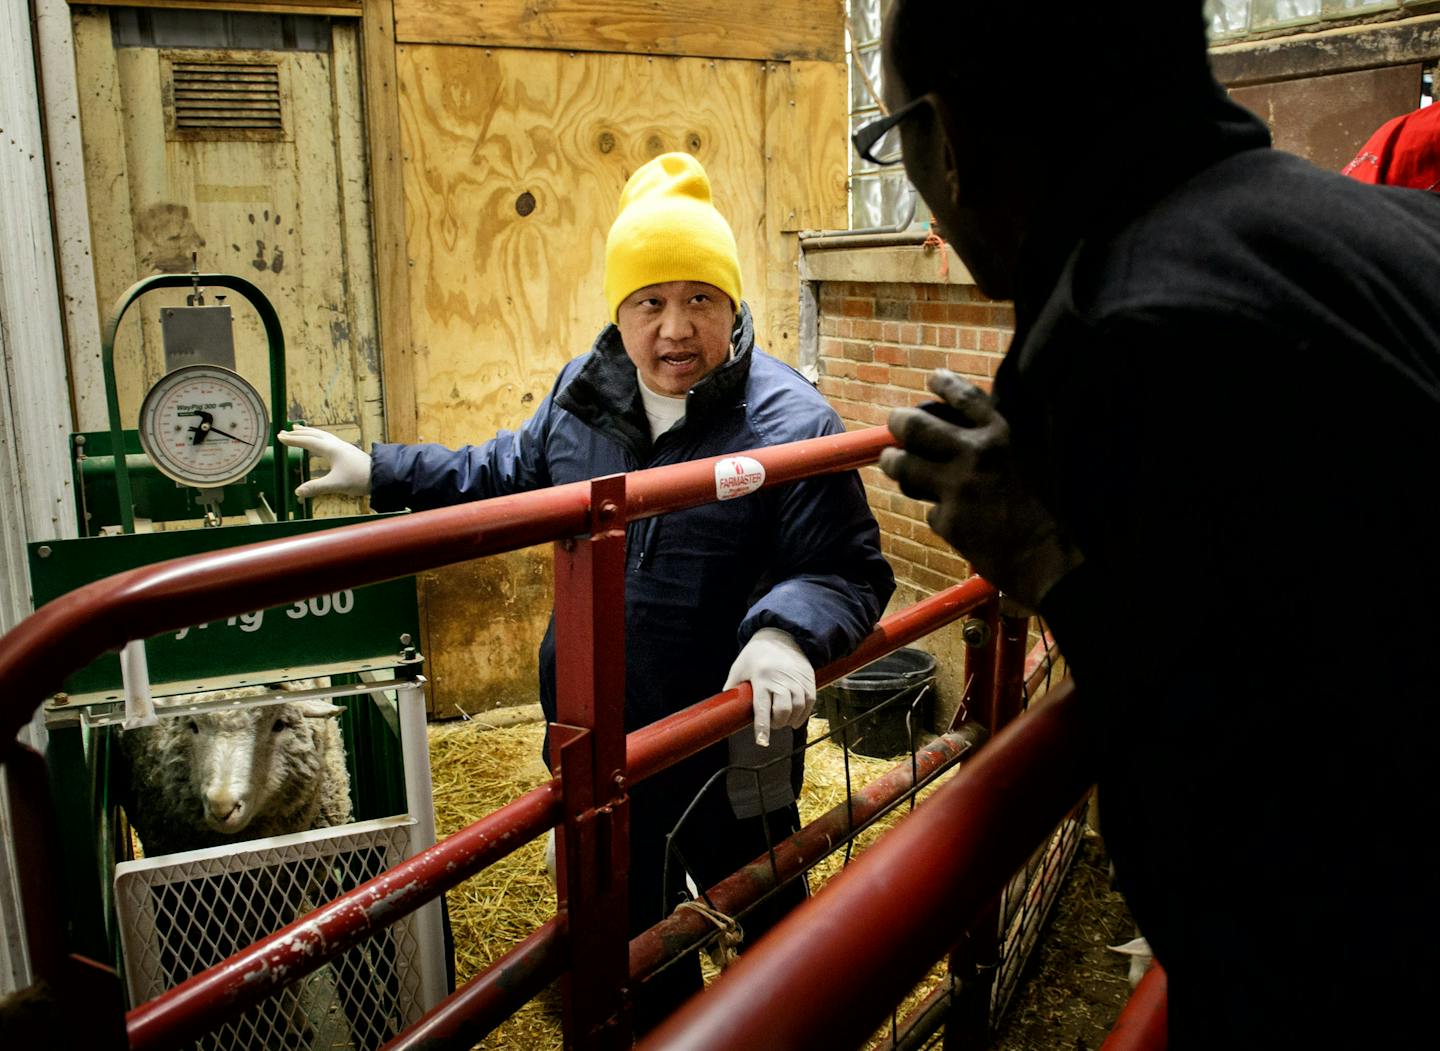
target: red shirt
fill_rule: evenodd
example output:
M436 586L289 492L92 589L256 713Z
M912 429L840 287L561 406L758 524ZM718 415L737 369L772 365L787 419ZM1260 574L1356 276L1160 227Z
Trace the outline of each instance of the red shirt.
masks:
M1402 186L1440 192L1440 105L1431 105L1393 119L1381 126L1370 138L1351 162L1342 170L1342 174L1367 183Z

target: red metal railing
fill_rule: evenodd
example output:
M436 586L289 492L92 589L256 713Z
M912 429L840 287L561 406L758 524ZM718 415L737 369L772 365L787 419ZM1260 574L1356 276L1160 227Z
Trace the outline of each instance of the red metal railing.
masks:
M132 640L190 626L198 607L214 619L280 605L337 589L379 582L483 556L583 534L591 528L591 513L604 528L614 523L615 508L590 507L591 482L579 482L537 491L183 558L121 573L78 589L47 604L0 639L0 740L9 742L67 675ZM816 475L849 470L874 462L893 438L879 427L747 452L765 467L767 487ZM630 522L715 500L714 465L726 457L714 457L625 475L626 516Z
M568 951L565 927L552 920L440 1004L404 1034L386 1045L384 1051L472 1046L558 975ZM964 755L980 737L976 726L968 726L924 749L913 766L908 761L859 792L851 813L827 815L774 848L781 879L828 852L852 821L858 825L910 786ZM632 781L637 781L662 768L665 759L672 763L747 726L751 716L747 688L721 694L628 736ZM817 682L824 684L967 613L987 598L988 586L976 581L952 588L883 621L852 656L817 671ZM703 929L689 924L690 913L674 916L630 941L627 974L638 981L691 944L690 934ZM710 891L717 907L730 914L751 903L776 882L767 856Z
M568 966L567 1034L581 1046L628 1044L622 989L630 969L623 924L627 786L742 728L750 718L749 685L742 685L624 738L620 730L624 652L598 612L623 600L624 523L715 499L715 458L177 560L131 571L79 589L44 607L0 640L0 740L7 741L69 673L131 640L189 625L200 596L211 618L244 612L556 539L558 718L551 735L564 775L527 793L496 812L239 954L130 1012L126 1022L130 1048L174 1048L309 972L553 826L562 828L558 916L391 1045L409 1047L428 1033L437 1047L508 1010ZM1013 687L1023 678L1023 626L998 614L990 585L974 579L885 620L855 654L818 672L820 682L832 680L983 605L999 640L972 675L966 701L974 713L1001 719L1014 711ZM870 464L891 440L888 430L874 429L747 452L765 467L767 486ZM64 941L61 919L39 888L58 873L31 870L24 885L28 934L38 977L63 990L85 966L52 950ZM1036 727L985 768L1016 792L1019 776L1011 764L1045 761L1039 796L1050 799L1055 791L1059 739L1037 733L1057 717L1021 722ZM1030 832L971 814L950 857L971 860L981 832L995 832L1008 847ZM113 1018L93 1009L70 1020L97 1048L122 1046ZM1 754L11 780L28 764L13 748ZM30 778L21 809L46 808ZM968 877L979 888L997 869L992 861ZM1037 827L1006 876L1045 830ZM846 876L847 885L865 887L868 877ZM956 900L949 897L944 912L956 917ZM763 945L745 957L764 960Z
M964 920L979 913L1092 783L1091 751L1081 747L1086 729L1082 706L1067 683L997 736L920 807L775 928L701 997L694 998L639 1046L645 1051L720 1051L740 1047L786 1049L857 1047L964 930ZM936 922L943 916L962 917L959 923Z
M1168 1003L1167 994L1168 978L1159 963L1153 963L1133 992L1102 1046L1100 1051L1165 1051L1166 1046Z
M323 965L389 923L393 923L559 823L563 812L562 783L558 778L529 791L492 814L230 958L130 1012L128 1023L132 1049L173 1047ZM633 784L745 727L752 716L749 684L720 694L629 735L626 764ZM978 578L947 590L883 621L852 655L817 671L817 682L829 682L964 615L994 596L993 588ZM523 962L547 959L558 950L569 921L554 926L536 942L533 937L494 967L506 973ZM482 986L461 1002L485 996ZM522 995L509 1004L513 1008L529 997ZM457 1009L447 1001L452 1018Z

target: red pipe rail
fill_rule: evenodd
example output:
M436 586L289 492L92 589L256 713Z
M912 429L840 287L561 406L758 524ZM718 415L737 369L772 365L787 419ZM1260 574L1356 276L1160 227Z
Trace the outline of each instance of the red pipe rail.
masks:
M948 951L968 918L979 913L1094 780L1083 708L1068 681L991 741L945 785L804 905L795 910L702 995L694 998L639 1045L642 1051L726 1051L739 1046L778 1050L858 1047L934 961ZM935 922L941 916L956 917L957 926Z
M707 901L726 916L736 916L785 880L811 868L853 833L904 797L913 787L946 770L973 752L984 740L986 733L977 723L968 723L959 730L938 738L879 777L787 839L775 845L773 859L767 852L706 891ZM694 947L715 929L711 921L691 910L679 910L630 941L630 973L633 979L647 977L680 952Z
M131 641L189 625L200 600L210 616L225 616L283 604L331 589L364 585L551 539L562 541L557 550L597 550L603 545L566 539L586 533L593 542L612 537L630 521L715 500L718 465L726 456L697 461L275 541L155 564L90 584L49 603L0 639L0 764L23 765L26 750L13 739L48 694L57 691L68 674ZM872 463L893 439L883 427L750 451L766 472L765 487ZM472 829L474 860L481 865L508 851L503 839L533 821L535 833L556 823L555 796L543 791L514 803L523 820ZM326 921L360 928L391 921L418 905L412 888L399 884L365 902L353 898L320 910ZM65 942L62 917L31 894L26 912L26 940L34 947ZM157 1012L143 1004L132 1017L143 1033L165 1032L168 1020L207 1010L176 997L177 1007ZM75 957L38 951L35 978L60 989ZM613 721L607 716L576 728L589 758L595 757L595 730ZM296 975L274 970L283 960L256 962L277 986ZM48 792L14 805L48 814ZM580 663L594 662L583 641L570 647ZM579 787L574 785L559 796L562 813ZM317 928L299 938L314 947ZM53 881L59 874L47 869L39 878ZM605 579L604 588L615 592L614 579ZM560 665L568 662L562 645Z
M747 725L751 712L748 690L742 704L735 690L724 692L632 733L628 738L627 765L632 781L654 775L662 767L681 760ZM993 586L980 578L971 578L883 619L869 635L850 655L816 670L817 686L824 686L976 610L997 594ZM698 739L703 732L703 741L684 751L686 739Z
M383 1046L382 1051L405 1051L474 1046L557 976L563 968L567 950L565 927L553 918L439 1004L413 1026ZM914 765L907 760L867 785L855 796L853 813L843 804L775 846L776 868L781 881L802 870L830 852L854 828L860 826L907 792L917 779L921 783L968 755L984 738L984 731L974 723L923 748ZM679 911L630 941L629 972L632 982L646 978L664 963L696 945L714 927L692 911ZM777 884L768 853L708 890L708 899L722 912L734 916Z
M1159 963L1153 963L1134 990L1099 1051L1165 1051L1168 1043L1168 977Z
M603 525L608 517L606 507L589 508L591 481L578 483L182 558L124 572L80 588L47 604L0 639L0 741L10 742L67 675L131 641L190 626L199 607L213 619L285 604L331 590L363 586L483 556L583 534L590 528L592 511ZM886 428L879 427L747 451L766 471L765 487L866 466L895 441ZM715 464L729 457L720 456L626 474L626 522L701 505L715 499Z
M973 915L1066 808L1045 803L1089 782L1079 772L1077 707L1066 691L1008 732L929 803L899 828L827 888L819 914L813 901L746 956L736 975L667 1024L646 1046L802 1046L820 1039L812 1023L819 1017L841 1044L861 1031L852 1021L901 991L912 961L939 957L945 933L915 919L936 914ZM130 571L85 587L52 602L0 640L0 740L9 741L67 674L130 641L188 625L201 596L212 618L279 605L339 587L355 587L516 548L588 533L595 545L560 544L560 549L587 548L571 565L597 594L615 590L600 559L627 522L713 501L716 465L724 456L625 475L617 487L598 480L180 559ZM129 1013L127 1028L131 1048L172 1048L303 976L556 824L576 807L557 778L230 959ZM593 712L614 685L602 673L566 731L593 784L576 798L601 811L624 801L618 790L746 726L751 712L748 686L728 691L630 736L624 743L625 776L607 789L594 763L607 750ZM568 957L567 912L563 909L495 967L449 1000L446 1024L473 1024L510 1005L518 991L550 980ZM894 441L883 427L748 452L765 467L767 486L867 465ZM831 681L995 598L991 586L974 579L885 621L853 656L821 670L818 681ZM849 902L851 930L890 933L869 996L846 992L855 937L825 918L844 914ZM779 996L779 1004L825 1000L800 1033L781 1035L772 1022L794 1014L753 1009L785 986L771 981L778 973L804 990ZM887 867L911 850L922 861L917 892L889 895ZM578 637L583 675L598 671L595 654L604 640L583 627ZM778 948L808 919L803 956L818 956L812 968ZM624 1035L605 1019L602 998L584 1021ZM1003 820L983 804L1005 796L1012 806ZM998 684L990 680L974 699L999 701ZM752 1009L738 1013L723 1005L738 994ZM759 999L742 991L757 984L771 991ZM0 759L20 759L8 744ZM956 848L937 855L936 842ZM743 1029L761 1027L747 1042Z
M131 1047L137 1051L173 1047L329 962L385 925L393 923L558 824L561 814L561 786L558 778L536 787L497 811L244 950L132 1010L127 1017ZM627 736L627 768L634 783L743 729L752 717L750 687L744 683ZM827 683L968 613L994 596L994 587L976 577L884 619L850 656L817 670L817 684ZM463 1000L487 1011L484 989ZM441 1004L453 1018L458 991ZM513 964L508 956L492 966ZM558 925L547 937L560 938ZM526 942L525 952L538 951Z

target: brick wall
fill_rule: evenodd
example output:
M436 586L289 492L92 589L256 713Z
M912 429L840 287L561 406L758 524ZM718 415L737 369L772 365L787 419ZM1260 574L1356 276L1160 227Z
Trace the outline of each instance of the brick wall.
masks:
M892 407L916 404L931 397L924 384L933 368L949 368L988 390L1013 332L1013 307L987 299L973 285L941 283L908 284L826 281L819 287L819 387L850 429L884 424ZM906 498L875 466L861 471L867 494L881 529L883 549L899 581L920 593L934 593L969 576L968 564L931 531L925 520L926 504Z

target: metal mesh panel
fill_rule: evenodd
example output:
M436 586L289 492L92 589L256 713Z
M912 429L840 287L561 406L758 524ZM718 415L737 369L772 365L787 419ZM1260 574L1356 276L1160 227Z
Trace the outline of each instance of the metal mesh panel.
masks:
M1084 829L1083 804L1058 826L1047 842L1040 847L1003 893L1001 907L1001 948L999 968L992 990L991 1026L997 1026L1017 988L1027 962L1037 946L1043 926L1058 897L1082 839Z
M132 1004L151 999L186 978L213 965L401 861L410 854L410 819L390 818L252 842L241 849L223 848L178 854L117 865L116 898ZM409 917L353 948L339 959L219 1027L193 1046L211 1051L288 1048L376 1049L421 1015L419 953Z

